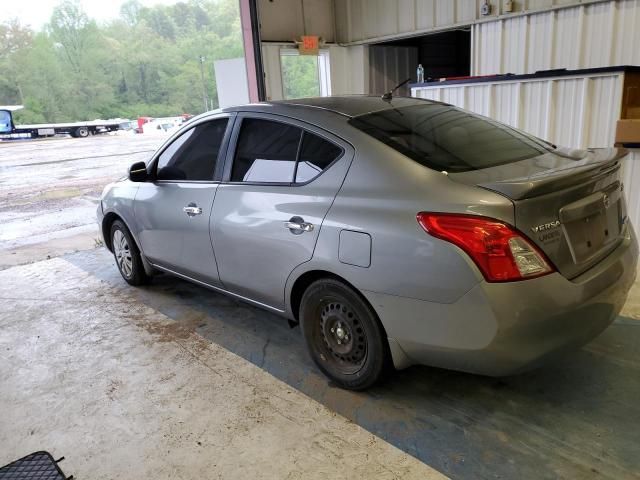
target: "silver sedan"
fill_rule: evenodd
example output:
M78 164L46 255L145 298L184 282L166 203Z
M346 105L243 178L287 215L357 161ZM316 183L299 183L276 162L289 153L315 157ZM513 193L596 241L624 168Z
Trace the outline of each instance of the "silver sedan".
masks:
M145 163L133 164L127 178L106 187L98 211L100 229L124 279L133 286L143 284L158 272L166 272L275 312L300 325L312 358L326 375L346 389L368 388L390 369L422 364L497 376L517 373L570 348L578 348L602 332L619 313L635 277L638 249L632 226L627 219L620 170L625 151L616 149L572 150L560 148L505 125L446 104L417 99L344 96L256 104L206 113L183 126Z

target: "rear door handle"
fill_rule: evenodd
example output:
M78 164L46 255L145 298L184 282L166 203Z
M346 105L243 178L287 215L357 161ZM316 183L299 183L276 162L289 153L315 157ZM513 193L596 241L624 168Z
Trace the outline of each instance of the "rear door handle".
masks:
M183 211L190 217L203 214L202 213L202 208L197 206L195 203L190 203L190 204L184 207L183 206Z
M297 216L293 216L289 221L284 222L284 226L288 229L294 234L301 234L305 232L310 232L314 230L314 225L311 223L305 222L303 218Z

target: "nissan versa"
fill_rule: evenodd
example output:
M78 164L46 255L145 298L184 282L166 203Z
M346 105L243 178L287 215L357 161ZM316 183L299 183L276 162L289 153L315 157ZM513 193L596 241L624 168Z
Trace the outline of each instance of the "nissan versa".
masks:
M410 98L347 96L273 102L224 109L196 117L168 139L148 163L134 163L127 178L106 187L98 211L100 229L125 281L139 286L160 270L256 304L299 324L313 360L326 375L346 389L363 389L373 384L391 364L397 368L423 364L495 376L507 375L527 369L566 349L580 347L602 332L619 313L635 276L638 251L635 235L626 215L621 172L622 149L572 150L560 148L500 123L442 103Z

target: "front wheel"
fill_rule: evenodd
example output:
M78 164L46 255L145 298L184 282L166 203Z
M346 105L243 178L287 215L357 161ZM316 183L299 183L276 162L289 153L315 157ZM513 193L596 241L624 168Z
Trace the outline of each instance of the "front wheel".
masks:
M115 220L111 228L111 245L118 269L126 282L134 286L138 286L148 282L149 278L145 272L140 253L127 227L120 220Z
M300 323L311 357L323 373L340 386L352 390L363 390L373 385L383 376L388 364L388 349L386 337L375 313L359 294L342 282L332 279L322 279L311 284L303 295L300 311Z

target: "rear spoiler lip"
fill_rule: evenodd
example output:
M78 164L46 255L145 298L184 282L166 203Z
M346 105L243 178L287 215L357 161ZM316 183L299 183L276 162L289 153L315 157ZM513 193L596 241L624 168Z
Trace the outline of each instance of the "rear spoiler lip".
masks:
M527 178L504 180L478 184L477 186L506 196L512 200L519 200L536 197L588 181L592 181L597 177L608 175L620 169L621 165L620 160L628 154L628 150L621 148L616 149L591 149L590 153L595 153L599 150L616 150L615 154L601 161L595 161L589 164L576 167L572 167L556 171L551 174L534 179Z

